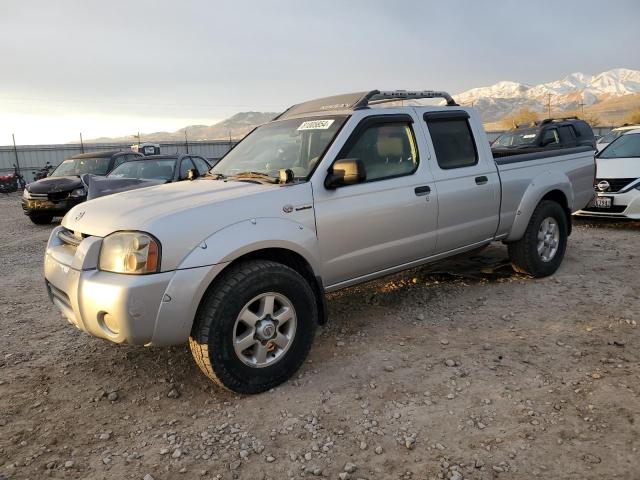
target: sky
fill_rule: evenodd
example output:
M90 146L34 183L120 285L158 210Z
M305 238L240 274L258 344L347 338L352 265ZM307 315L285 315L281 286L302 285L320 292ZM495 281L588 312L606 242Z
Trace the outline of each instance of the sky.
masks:
M418 0L389 1L369 0L228 0L153 0L2 0L0 19L0 145L9 145L14 132L18 144L63 143L84 138L129 135L139 132L173 131L191 124L212 124L241 111L279 111L307 99L352 91L379 89L442 89L453 93L506 80L534 84L559 79L575 71L592 74L619 67L640 69L637 41L640 2L636 0L493 1L454 0L440 1Z

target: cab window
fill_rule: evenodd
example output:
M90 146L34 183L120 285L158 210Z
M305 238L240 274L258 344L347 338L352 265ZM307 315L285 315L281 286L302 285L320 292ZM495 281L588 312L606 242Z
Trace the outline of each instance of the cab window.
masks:
M461 112L451 112L451 115L444 115L436 114L432 115L426 114L425 117L433 144L438 166L442 169L451 169L474 166L478 163L478 156L473 135L468 120L468 114Z
M554 128L546 131L543 135L541 143L542 146L554 145L559 144L559 138L557 130Z
M418 167L418 152L414 135L410 123L404 122L390 123L374 124L362 132L357 139L347 151L340 155L340 159L359 159L364 167L366 175L366 181L372 181L412 174Z

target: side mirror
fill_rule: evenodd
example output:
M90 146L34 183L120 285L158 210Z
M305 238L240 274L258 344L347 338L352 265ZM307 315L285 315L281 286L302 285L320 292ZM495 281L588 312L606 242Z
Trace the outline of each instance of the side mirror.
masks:
M364 167L362 163L359 159L341 159L334 162L324 182L325 188L330 189L334 189L343 186L351 185L363 182L366 180L366 176Z
M198 170L194 168L187 170L187 172L186 179L192 181L190 180L194 180L200 176Z

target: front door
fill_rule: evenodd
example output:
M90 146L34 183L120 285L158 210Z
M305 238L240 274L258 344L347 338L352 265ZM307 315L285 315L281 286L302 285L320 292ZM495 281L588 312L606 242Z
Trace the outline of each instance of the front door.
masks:
M428 194L434 186L425 161L421 162L420 151L426 151L423 135L414 135L413 116L405 115L379 115L367 117L358 124L335 159L358 159L365 168L366 178L356 184L328 190L323 184L325 172L318 172L322 177L320 182L314 182L314 204L320 252L323 266L323 281L327 287L413 261L431 255L435 246L437 219L437 203L434 195Z

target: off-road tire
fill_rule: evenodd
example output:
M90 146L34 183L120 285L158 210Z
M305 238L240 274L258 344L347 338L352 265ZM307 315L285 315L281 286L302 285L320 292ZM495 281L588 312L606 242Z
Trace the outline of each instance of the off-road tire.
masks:
M288 380L300 367L308 355L313 339L318 320L317 302L312 289L304 278L294 270L280 263L264 260L249 260L230 266L212 285L205 294L198 309L189 341L189 346L195 361L204 374L217 384L235 393L252 394L266 391ZM269 366L256 368L244 364L238 357L233 347L233 331L236 319L244 305L253 298L265 292L283 293L291 302L296 312L297 324L293 342L280 360Z
M568 234L568 222L566 214L561 205L554 201L544 199L536 208L530 220L524 235L519 241L508 244L508 251L513 269L517 272L527 274L537 278L549 276L556 272L562 262L566 249ZM542 221L549 217L555 219L559 228L559 240L558 249L554 257L549 262L544 262L537 250L538 234Z
M45 214L29 214L28 216L33 223L37 225L45 225L50 223L53 219L53 215Z

